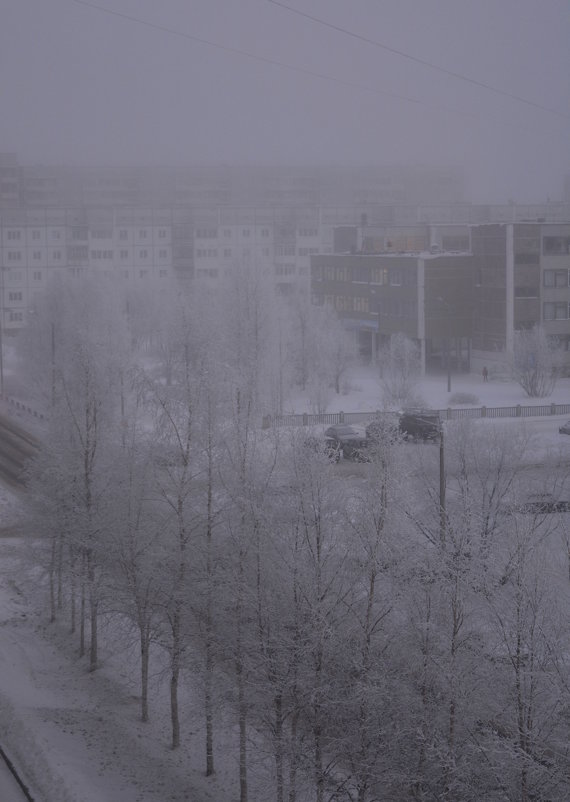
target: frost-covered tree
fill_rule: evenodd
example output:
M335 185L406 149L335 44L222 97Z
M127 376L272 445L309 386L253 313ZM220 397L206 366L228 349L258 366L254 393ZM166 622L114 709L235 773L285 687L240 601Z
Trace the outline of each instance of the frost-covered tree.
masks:
M535 326L531 329L524 329L515 331L513 351L512 371L515 379L530 398L540 398L550 396L555 387L559 372L560 364L560 347L548 337L541 326Z
M418 384L421 376L421 364L419 347L415 342L402 333L398 333L391 336L389 344L380 351L379 358L380 372L384 404L389 407L411 406L416 401Z
M42 458L32 469L34 491L41 497L54 481L45 465L51 459L55 474L61 481L57 494L65 514L67 538L73 567L72 576L78 580L80 595L80 652L84 651L86 615L88 607L90 632L90 669L96 669L98 659L98 616L104 572L103 552L106 529L105 495L108 489L111 444L120 430L122 392L119 367L123 350L124 329L118 309L93 282L80 282L65 293L65 302L59 309L50 295L45 310L41 308L28 336L28 344L36 343L39 351L31 356L31 363L42 353L42 331L51 357L45 361L49 367L37 375L44 380L39 389L49 387L50 414ZM41 463L44 471L43 483L37 468ZM59 314L56 321L53 315L56 310Z

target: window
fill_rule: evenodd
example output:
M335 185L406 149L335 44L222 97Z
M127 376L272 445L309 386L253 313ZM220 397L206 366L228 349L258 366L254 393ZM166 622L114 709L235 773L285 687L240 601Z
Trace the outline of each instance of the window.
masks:
M141 279L144 278L148 277L148 270L144 269L139 271L139 275Z
M275 268L275 274L278 276L287 276L294 275L296 271L295 265L289 264L287 265L277 265Z
M22 292L20 291L16 291L12 292L8 292L8 300L11 301L22 301Z
M570 236L543 236L543 255L553 255L566 254L570 253Z
M213 239L217 238L217 229L197 229L195 234L196 238L205 239Z
M299 236L302 237L310 237L317 236L318 234L318 230L313 228L309 228L311 229L299 229Z
M543 314L544 320L555 320L568 319L569 315L569 304L566 302L545 302L543 305Z
M295 245L277 245L275 251L277 256L295 256Z
M146 229L142 229L140 230L139 231L139 238L143 239L147 238L147 231Z
M33 280L40 280L42 279L42 275L41 271L33 271Z
M367 297L363 297L355 296L353 300L354 306L354 311L369 313L369 300Z
M128 231L123 229L124 230L120 230L119 235L119 239L122 240L127 240L128 238Z
M59 240L61 239L61 232L58 230L52 230L52 239Z
M32 230L32 239L35 240L39 240L41 236L41 232L38 230Z
M163 278L168 276L168 271L164 269L161 269L159 272L159 276Z
M68 258L73 261L74 260L83 260L88 258L88 247L75 245L76 246L71 246L68 250Z
M94 229L91 234L92 239L112 239L112 229Z
M402 286L402 276L400 268L389 268L389 282L391 286Z
M540 257L538 253L515 253L514 260L514 265L536 265L540 262Z
M139 256L141 259L145 259L148 258L148 250L146 249L141 249L139 252ZM145 271L140 271L143 272Z
M559 288L563 287L567 287L569 283L568 278L569 274L568 270L545 270L543 276L543 281L544 287L555 287Z
M8 251L7 253L7 257L8 261L22 261L22 253L19 251Z
M269 229L265 228L264 227L261 231L261 236L265 238L269 237L270 231L269 233Z
M162 239L166 238L167 234L167 233L166 229L162 228L160 230L159 228L158 235L160 239Z
M244 228L242 231L243 238L244 237L249 237L250 235L250 229L248 228Z
M61 251L53 251L52 258L55 260L61 260L62 256L62 255Z
M18 311L13 311L11 310L9 314L9 318L10 322L22 322L23 320L23 313Z
M128 249L121 249L120 252L120 259L127 259L129 255L129 253Z
M373 267L371 269L371 274L370 279L371 283L381 285L386 285L388 282L388 272L387 268Z
M41 251L34 251L33 254L33 259L36 260L41 260Z
M7 239L12 241L21 239L21 232L16 230L8 230L7 233Z

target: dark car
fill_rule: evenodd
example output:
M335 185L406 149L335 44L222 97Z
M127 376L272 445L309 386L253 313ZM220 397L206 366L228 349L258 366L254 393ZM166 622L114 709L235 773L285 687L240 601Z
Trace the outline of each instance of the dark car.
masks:
M421 440L437 440L440 434L441 425L438 412L434 410L418 409L408 409L399 412L399 429L402 435L408 439Z
M353 426L348 424L337 424L326 429L324 433L325 437L336 444L336 446L342 453L345 458L354 461L369 461L366 451L369 444L366 438L366 433L362 428Z
M570 419L563 424L563 425L559 427L559 433L565 434L569 434L570 436Z
M570 501L557 499L551 493L543 493L530 496L527 501L520 505L519 512L526 514L536 514L536 515L566 512L570 511Z

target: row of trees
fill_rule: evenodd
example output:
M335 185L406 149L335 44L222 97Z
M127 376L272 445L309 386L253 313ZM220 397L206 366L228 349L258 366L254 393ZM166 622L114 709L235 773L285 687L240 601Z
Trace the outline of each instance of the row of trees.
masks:
M63 303L57 298L40 313L24 354L52 411L44 449L30 471L29 488L39 537L35 558L44 567L52 620L65 617L92 671L99 663L99 623L112 617L136 633L139 646L141 717L145 722L157 708L148 680L153 658L166 664L172 747L183 747L187 710L180 701L180 684L199 701L205 773L215 773L222 738L235 749L239 801L275 799L279 802L405 800L563 800L570 792L567 604L569 595L567 566L562 566L563 542L548 516L522 516L515 511L526 482L519 466L529 442L523 435L466 425L447 433L445 505L442 498L434 448L403 447L388 419L380 429L374 459L359 478L349 479L298 431L260 429L261 414L277 398L286 360L276 362L280 334L291 321L272 315L251 275L229 295L186 298L150 328L131 306L128 316L91 286ZM221 715L234 722L230 735L219 728ZM310 337L323 336L326 323Z

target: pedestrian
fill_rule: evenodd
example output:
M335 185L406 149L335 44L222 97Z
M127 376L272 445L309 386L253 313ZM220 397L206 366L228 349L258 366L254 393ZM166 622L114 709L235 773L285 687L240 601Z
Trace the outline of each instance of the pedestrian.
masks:
M488 380L488 370L486 366L484 366L482 370L483 380L485 382L489 381Z

